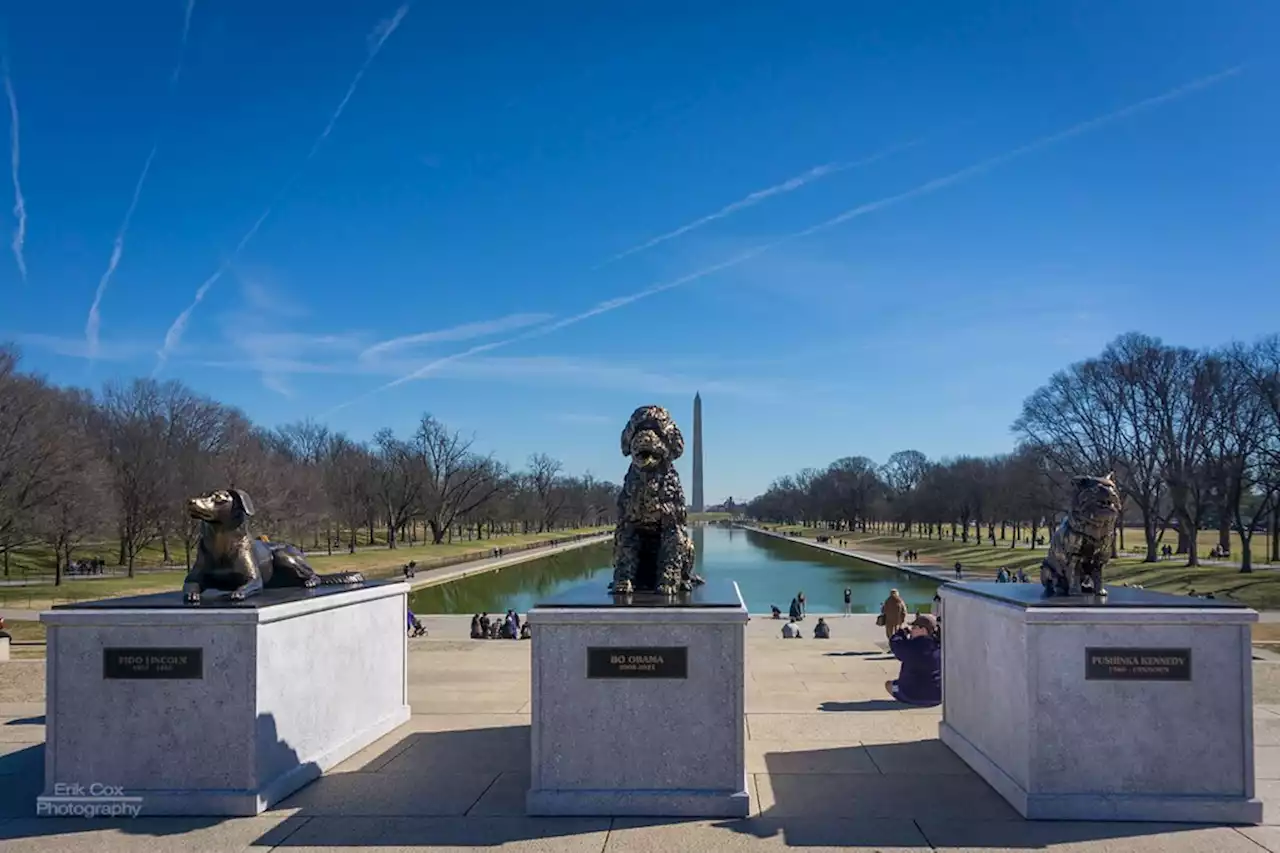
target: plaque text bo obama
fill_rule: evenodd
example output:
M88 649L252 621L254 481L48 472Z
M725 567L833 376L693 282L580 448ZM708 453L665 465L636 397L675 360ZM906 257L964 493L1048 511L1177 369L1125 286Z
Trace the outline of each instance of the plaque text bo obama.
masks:
M605 678L654 678L687 679L687 647L588 647L587 652L587 675L588 679Z

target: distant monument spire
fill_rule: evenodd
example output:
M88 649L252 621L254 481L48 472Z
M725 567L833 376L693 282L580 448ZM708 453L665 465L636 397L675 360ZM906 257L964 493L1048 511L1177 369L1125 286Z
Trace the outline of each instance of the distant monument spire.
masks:
M692 511L700 513L705 511L704 496L703 471L702 422L702 408L700 394L695 392L693 415L693 464L692 487Z

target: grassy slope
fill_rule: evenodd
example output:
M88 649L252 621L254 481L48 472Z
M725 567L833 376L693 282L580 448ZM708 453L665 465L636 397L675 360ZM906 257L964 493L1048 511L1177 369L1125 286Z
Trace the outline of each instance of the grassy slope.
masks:
M510 548L550 540L566 540L576 535L607 532L613 528L585 528L549 533L505 536L470 542L358 551L354 554L336 553L332 556L308 553L308 562L318 571L327 573L344 570L359 570L373 577L397 573L401 566L411 560L417 561L420 570L455 564L488 557L493 548ZM179 589L185 574L184 570L170 571L150 571L134 577L68 578L60 588L46 584L21 587L0 587L0 608L43 609L58 603Z
M1141 556L1125 555L1109 562L1104 576L1109 584L1141 584L1144 588L1184 594L1194 589L1199 594L1211 592L1220 597L1231 597L1258 609L1280 610L1280 572L1263 562L1256 565L1253 574L1241 574L1236 566L1202 566L1188 569L1182 557L1152 564L1142 562ZM1022 546L1010 550L1008 541L995 545L941 541L912 537L825 531L789 526L767 526L780 531L800 530L807 539L821 534L844 539L860 550L893 560L897 550L916 549L919 553L918 564L949 568L959 559L970 577L993 578L1001 565L1016 570L1023 567L1035 580L1046 549ZM1126 542L1141 541L1141 531L1126 531ZM1265 557L1255 539L1255 556ZM1206 557L1208 548L1202 548Z

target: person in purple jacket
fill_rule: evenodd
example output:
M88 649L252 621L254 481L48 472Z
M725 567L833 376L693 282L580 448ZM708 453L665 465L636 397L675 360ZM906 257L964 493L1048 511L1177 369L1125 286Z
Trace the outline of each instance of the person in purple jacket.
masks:
M921 613L908 625L898 630L890 639L890 650L902 664L898 679L886 683L886 689L894 699L905 704L929 706L941 703L941 667L940 640L937 621L932 614Z

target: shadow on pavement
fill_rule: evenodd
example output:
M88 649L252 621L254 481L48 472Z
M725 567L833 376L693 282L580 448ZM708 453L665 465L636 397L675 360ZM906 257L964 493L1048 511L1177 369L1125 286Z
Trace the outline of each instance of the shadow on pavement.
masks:
M1084 822L1033 822L1023 820L1007 802L936 739L765 754L768 776L758 778L761 812L755 819L716 822L718 828L762 838L781 836L786 846L921 849L1034 849L1099 841L1122 842L1113 849L1129 849L1122 841L1170 833L1206 834L1195 849L1224 849L1243 840L1231 828L1172 824ZM821 768L821 772L795 773L797 767Z
M142 797L142 812L138 818L69 816L47 817L37 815L36 798L44 792L45 744L38 744L18 752L0 757L0 848L7 841L42 838L50 839L51 849L65 849L76 842L75 836L87 833L104 833L148 837L167 837L209 829L237 819L221 817L180 817L146 816L146 790L124 790L124 797ZM301 761L296 751L279 737L273 715L260 715L256 722L256 736L263 745L259 765L265 777L274 778L289 771L312 777L319 774L319 767L313 763ZM108 786L117 784L105 770L101 779L83 780L64 780L74 784ZM278 844L282 837L276 829L263 836L261 843ZM103 838L99 834L93 844L99 843Z

